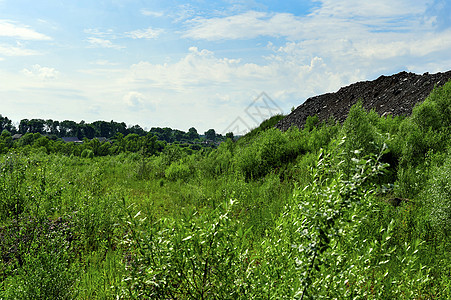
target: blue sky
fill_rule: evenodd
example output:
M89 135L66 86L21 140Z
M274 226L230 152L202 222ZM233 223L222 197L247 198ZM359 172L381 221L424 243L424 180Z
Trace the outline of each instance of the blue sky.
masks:
M237 118L249 127L255 127L258 121L246 114L248 107L264 92L285 114L311 96L338 90L342 86L361 80L370 80L404 70L419 73L449 71L451 67L451 0L375 0L257 1L252 0L190 1L99 0L59 1L0 0L0 113L17 122L25 118L37 118L82 121L111 120L144 127L170 127L186 131L193 126L202 133L211 127L222 134Z

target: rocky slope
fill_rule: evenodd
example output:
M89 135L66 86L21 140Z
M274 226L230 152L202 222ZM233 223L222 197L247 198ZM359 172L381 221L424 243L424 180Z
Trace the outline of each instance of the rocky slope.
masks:
M390 114L394 116L401 115L411 115L414 105L425 100L435 86L441 86L451 79L451 71L443 73L418 75L413 73L402 72L391 76L380 76L377 80L360 82L344 87L334 93L329 93L309 98L286 117L279 122L276 127L285 131L293 125L302 128L308 116L312 116L317 115L320 121L324 121L332 117L341 122L345 120L351 106L361 99L364 107L368 110L373 109L381 115L385 115Z

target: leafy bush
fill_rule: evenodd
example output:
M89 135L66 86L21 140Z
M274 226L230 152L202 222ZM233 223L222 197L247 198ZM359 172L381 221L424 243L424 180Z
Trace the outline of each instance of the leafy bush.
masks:
M184 180L188 179L192 172L189 166L183 162L181 161L177 161L179 162L173 162L165 171L165 177L170 180L175 181L179 179Z
M426 188L422 194L421 198L427 207L429 218L435 230L448 237L451 230L451 150L449 150L448 155L443 165L435 167L432 172L431 177L427 183Z
M179 221L162 219L146 227L144 221L139 212L133 218L131 212L125 224L129 224L129 237L124 240L130 243L129 248L135 250L130 255L127 265L128 274L124 281L124 296L134 298L161 299L171 298L176 299L234 299L245 297L247 293L245 276L241 275L246 271L247 263L245 255L245 238L246 234L230 216L233 200L229 205L219 208L209 216L200 216L195 213Z
M90 149L84 149L81 153L81 155L79 155L83 158L93 158L94 156L94 152Z
M352 172L352 163L351 161L357 153L361 157L373 153L378 153L382 147L381 138L377 133L375 127L371 124L367 113L363 107L362 103L359 101L358 103L351 107L350 111L346 120L344 123L340 134L343 139L344 140L339 150L344 152L344 161L341 165L345 175L349 176Z
M423 103L416 105L413 110L411 118L406 119L401 123L399 139L404 140L402 151L402 158L401 162L403 166L415 165L424 161L426 153L431 149L436 152L445 150L450 141L449 137L451 133L451 81L440 88L436 88Z
M0 298L9 299L67 299L72 297L74 283L77 277L77 273L72 263L75 255L73 239L70 223L61 219L54 221L43 219L39 220L26 218L22 218L12 222L8 227L8 235L1 236L0 248L2 253L2 261L10 270L14 270L0 286Z
M243 174L247 180L254 178L259 178L280 167L284 164L297 158L297 156L303 152L304 145L300 144L298 139L295 137L300 137L299 130L294 129L287 134L282 133L279 129L272 128L259 135L251 144L238 149L235 158L235 163L237 170Z

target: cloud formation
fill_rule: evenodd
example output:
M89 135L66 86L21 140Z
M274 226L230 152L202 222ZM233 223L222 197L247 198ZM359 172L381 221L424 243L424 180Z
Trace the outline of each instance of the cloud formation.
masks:
M39 64L35 64L30 69L24 68L26 69L23 69L22 73L26 75L26 76L33 77L43 80L50 80L57 79L60 73L60 72L53 68L45 67L40 66Z
M143 105L145 102L145 96L141 93L134 91L125 94L123 98L123 99L126 105L131 109L136 110L141 109Z
M162 12L154 11L146 9L141 9L141 14L145 16L160 17L162 17L164 14Z
M0 37L8 37L17 39L22 40L34 40L47 41L52 39L48 36L38 32L25 25L20 25L15 22L8 20L0 20Z
M134 39L155 39L159 37L159 36L165 31L161 29L157 29L147 28L148 29L141 30L137 30L129 32L126 33L126 35Z
M126 48L127 47L115 44L109 40L95 37L88 37L87 41L90 43L90 47L94 47L107 48L116 49L118 50Z
M14 46L6 44L1 45L0 43L0 55L9 56L29 56L41 54L37 51L23 48L23 47Z

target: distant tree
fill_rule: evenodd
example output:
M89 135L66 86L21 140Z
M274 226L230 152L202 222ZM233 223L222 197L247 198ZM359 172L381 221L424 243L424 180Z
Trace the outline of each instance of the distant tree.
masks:
M149 156L157 153L163 151L165 144L163 141L159 141L157 140L157 136L151 133L149 133L144 137L142 137L143 141L142 145L144 154Z
M177 130L173 130L172 133L173 137L175 141L182 141L184 138L185 137L185 133L183 131Z
M204 133L207 140L215 141L216 139L216 133L214 129L210 129Z
M89 139L93 139L95 136L96 132L94 126L91 124L86 124L83 128L83 136Z
M60 122L60 127L59 125L61 137L62 136L76 136L77 134L78 129L79 125L76 122L68 120L63 120L65 121Z
M230 132L226 134L226 138L229 139L231 139L233 141L234 140L234 136L233 132Z
M111 124L107 122L103 121L101 121L100 126L100 136L103 137L110 137L111 128Z
M49 119L44 122L44 132L48 134L59 136L59 121L54 121L51 119Z
M28 123L30 132L35 133L44 133L44 127L45 121L42 119L30 119Z
M160 139L165 141L169 143L170 143L174 141L172 134L172 129L167 127L164 127L161 132L159 137Z
M0 153L3 153L13 146L13 142L12 139L11 134L7 129L3 129L0 136Z
M6 117L3 117L0 113L0 132L3 132L1 131L6 130L11 133L14 131L13 128L12 121L10 120Z
M30 132L29 124L29 120L27 119L22 119L19 124L19 133L22 134L26 134L26 133Z
M140 150L141 146L140 141L140 137L138 134L134 133L131 133L127 135L124 140L125 140L126 146L126 150L132 152L136 152Z
M117 147L116 150L118 153L125 151L126 147L126 143L124 137L125 136L121 133L117 133L114 137L114 146Z
M142 126L136 125L133 126L129 128L128 129L129 134L136 134L140 136L144 136L148 133L142 128L140 127Z
M123 122L119 123L116 126L115 134L120 133L124 135L127 135L128 134L127 125Z
M193 141L199 138L199 135L197 131L194 127L191 127L188 131L187 136L188 140Z

